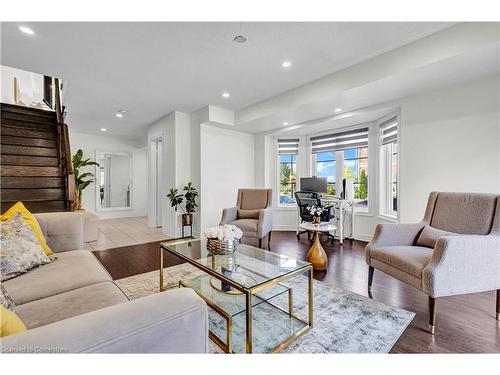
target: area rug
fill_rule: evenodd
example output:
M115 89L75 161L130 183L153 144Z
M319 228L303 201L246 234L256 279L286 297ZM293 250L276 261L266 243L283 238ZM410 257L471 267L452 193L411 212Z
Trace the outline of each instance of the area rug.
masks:
M314 280L313 288L314 314L314 324L312 329L283 349L280 353L388 353L397 340L401 335L415 316L413 312L389 306L352 292L329 286L323 282ZM159 271L154 271L118 280L115 282L131 300L159 292ZM298 276L287 281L287 285L294 289L294 313L300 316L307 317L307 278L303 276ZM165 284L177 285L179 280L186 280L203 274L203 272L188 264L184 264L165 268L164 277ZM210 310L209 315L210 327L213 331L217 332L223 329L224 321L214 311ZM287 303L286 294L274 298L273 302L284 307ZM210 353L221 353L220 348L210 341ZM272 331L274 327L263 327ZM235 341L235 348L239 344Z

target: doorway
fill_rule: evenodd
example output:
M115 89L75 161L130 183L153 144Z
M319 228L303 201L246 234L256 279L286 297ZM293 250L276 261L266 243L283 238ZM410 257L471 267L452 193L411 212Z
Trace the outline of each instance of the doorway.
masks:
M162 138L157 138L152 141L152 151L153 155L152 159L153 165L152 172L153 170L153 183L154 189L153 188L154 205L153 203L154 214L153 216L156 227L162 227L162 196L163 190L162 181Z

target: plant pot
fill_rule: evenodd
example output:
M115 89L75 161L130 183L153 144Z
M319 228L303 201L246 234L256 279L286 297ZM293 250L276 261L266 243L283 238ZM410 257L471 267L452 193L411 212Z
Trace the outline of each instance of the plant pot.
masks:
M182 225L185 226L191 226L193 222L193 215L189 213L190 214L182 214Z
M239 245L239 239L229 240L225 240L221 241L215 238L207 238L206 245L208 252L212 254L219 255L225 255L230 254L234 252L238 249Z

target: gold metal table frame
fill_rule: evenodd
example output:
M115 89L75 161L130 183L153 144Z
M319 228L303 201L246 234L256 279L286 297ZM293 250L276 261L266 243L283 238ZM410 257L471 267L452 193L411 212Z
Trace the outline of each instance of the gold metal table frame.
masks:
M302 268L272 279L250 288L244 288L233 281L210 268L198 263L190 258L160 246L159 249L159 263L160 267L159 274L160 292L165 290L163 278L163 251L168 251L215 278L231 286L245 295L246 305L245 313L246 329L246 353L253 353L253 329L252 325L253 315L252 311L253 309L252 300L255 296L258 292L278 284L300 274L308 272L308 317L307 321L293 314L293 292L290 287L288 297L289 307L288 311L266 300L262 303L266 303L286 313L291 317L300 321L306 325L272 349L271 353L279 352L289 344L312 328L313 324L313 269L312 264ZM208 298L198 293L199 296L214 310L226 319L227 325L225 343L211 331L209 331L209 337L223 350L228 353L232 353L232 316ZM186 282L181 280L178 287L187 286Z

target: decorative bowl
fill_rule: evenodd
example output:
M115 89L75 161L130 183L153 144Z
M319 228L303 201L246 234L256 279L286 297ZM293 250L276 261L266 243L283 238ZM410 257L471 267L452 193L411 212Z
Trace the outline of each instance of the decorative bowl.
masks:
M222 255L229 254L234 252L238 249L239 243L239 239L230 240L226 240L222 241L215 238L207 238L206 245L207 249L210 253L218 255Z

